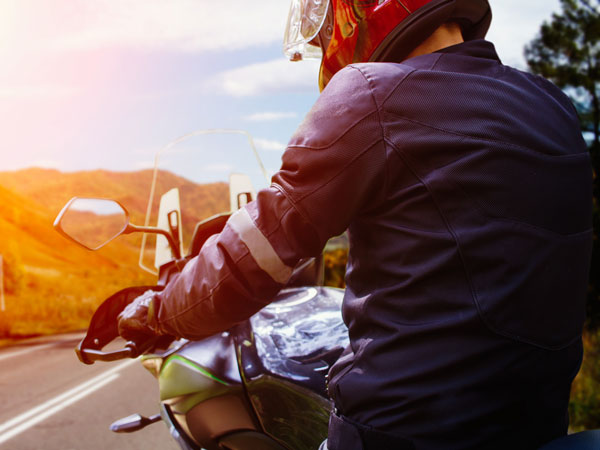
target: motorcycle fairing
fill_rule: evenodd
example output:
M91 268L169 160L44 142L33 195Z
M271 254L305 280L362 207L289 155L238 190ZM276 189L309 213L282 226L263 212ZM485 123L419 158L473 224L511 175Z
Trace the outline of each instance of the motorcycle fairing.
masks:
M198 401L203 401L242 386L242 382L237 365L237 361L232 337L227 331L199 341L191 341L181 346L176 353L166 357L158 376L161 402L192 395L202 394L203 398L198 398ZM177 411L183 413L187 412L178 407Z
M176 353L169 351L165 357L158 377L163 414L172 424L179 437L184 436L193 441L193 448L217 449L219 441L223 436L250 432L264 435L248 399L240 376L234 342L233 332L224 332L199 341L186 341L178 347Z
M237 327L236 338L236 347L246 391L262 427L267 434L289 448L311 450L317 448L327 434L328 417L332 407L326 393L326 373L349 342L346 328L341 316L342 290L328 287L304 287L283 289L275 301L257 313L246 323Z
M332 405L326 398L309 389L278 377L267 375L262 375L247 381L246 389L262 428L266 434L288 448L296 450L315 450L327 436L328 420Z

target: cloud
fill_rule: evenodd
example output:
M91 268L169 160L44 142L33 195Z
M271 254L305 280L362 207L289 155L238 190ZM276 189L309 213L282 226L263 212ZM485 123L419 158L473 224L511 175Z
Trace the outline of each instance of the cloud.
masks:
M192 52L212 50L237 50L281 42L290 1L280 0L262 0L256 3L245 0L229 0L226 5L208 0L58 0L42 2L38 0L0 1L0 51L22 54L31 51L44 53L49 48L61 51L99 49L110 47L133 47L151 50L162 49ZM523 44L533 38L542 21L550 18L549 10L559 10L559 0L490 0L494 15L491 36L508 62L521 59Z
M287 145L278 141L258 138L253 139L253 140L257 148L264 150L269 151L283 152Z
M295 112L261 112L255 113L244 117L244 120L256 122L260 122L275 121L283 119L295 118L299 115Z
M223 72L214 77L209 85L216 88L220 91L235 97L240 97L271 94L309 92L318 93L318 80L319 62L314 60L293 63L284 58L252 64Z
M55 50L94 49L115 46L123 47L164 48L183 51L232 50L282 41L289 3L281 0L263 0L257 3L244 0L229 0L226 5L208 0L68 0L52 2L53 7L62 10L62 14L50 14L56 22L56 34L50 44Z
M559 0L530 0L526 2L519 0L490 0L493 15L493 19L487 38L495 44L499 55L504 63L521 68L526 67L523 55L524 46L536 36L543 22L551 19L551 11L560 11Z

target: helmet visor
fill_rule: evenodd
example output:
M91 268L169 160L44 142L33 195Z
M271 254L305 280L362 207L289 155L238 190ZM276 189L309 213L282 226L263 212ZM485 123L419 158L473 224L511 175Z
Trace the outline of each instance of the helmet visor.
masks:
M298 61L304 59L320 59L322 55L321 47L309 43L316 37L324 23L327 13L330 0L292 0L289 13L284 37L283 50L286 57L293 61Z

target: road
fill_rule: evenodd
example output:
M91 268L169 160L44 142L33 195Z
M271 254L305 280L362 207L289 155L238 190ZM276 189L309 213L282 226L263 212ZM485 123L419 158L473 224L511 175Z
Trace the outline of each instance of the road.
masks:
M98 362L90 366L79 363L73 349L84 334L73 333L46 338L24 341L13 346L0 349L0 450L57 450L154 449L175 450L179 448L171 438L165 425L162 421L135 433L127 434L115 434L107 428L114 420L136 413L149 416L158 412L158 387L155 379L141 365L138 361L130 360L107 363Z

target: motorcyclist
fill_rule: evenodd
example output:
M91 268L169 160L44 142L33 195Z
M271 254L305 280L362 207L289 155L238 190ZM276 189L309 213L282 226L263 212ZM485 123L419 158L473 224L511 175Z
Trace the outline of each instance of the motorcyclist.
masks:
M533 448L567 433L569 390L582 358L581 333L591 246L591 166L574 108L566 96L546 80L502 65L491 43L483 40L492 16L487 0L293 0L286 37L286 51L295 61L321 48L323 56L319 82L323 93L288 144L281 169L254 201L232 215L221 234L213 236L164 292L140 297L123 312L119 325L124 338L151 332L197 339L227 329L268 304L287 281L299 259L319 254L329 238L349 230L350 248L343 313L352 342L329 373L329 392L336 405L330 420L328 446L329 450L440 448Z

